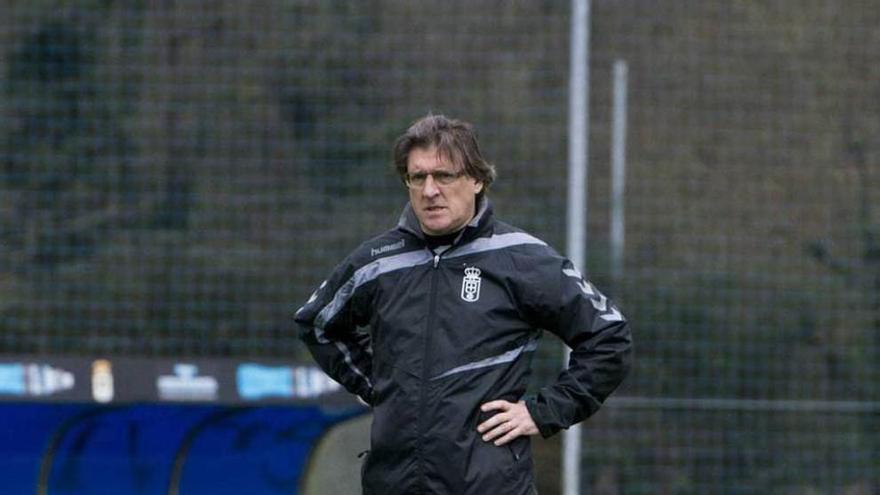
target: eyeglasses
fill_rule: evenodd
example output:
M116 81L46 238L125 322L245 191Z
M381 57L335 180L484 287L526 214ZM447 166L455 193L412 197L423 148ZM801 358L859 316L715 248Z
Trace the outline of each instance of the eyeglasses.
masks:
M447 186L453 184L456 180L464 175L466 175L464 171L457 172L441 171L443 170L429 173L423 172L409 173L404 176L404 181L406 185L412 188L420 188L424 186L428 176L432 177L434 182L442 186Z

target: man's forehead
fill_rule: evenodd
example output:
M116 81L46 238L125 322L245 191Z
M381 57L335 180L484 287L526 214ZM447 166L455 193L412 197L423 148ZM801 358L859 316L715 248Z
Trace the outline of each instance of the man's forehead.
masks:
M441 149L436 146L422 147L413 148L408 155L407 164L407 168L410 170L430 168L436 170L442 169L444 170L455 171L459 169L454 158L448 150Z

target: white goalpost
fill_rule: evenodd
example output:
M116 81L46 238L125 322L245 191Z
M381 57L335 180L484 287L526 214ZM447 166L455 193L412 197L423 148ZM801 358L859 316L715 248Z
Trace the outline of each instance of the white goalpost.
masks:
M575 266L580 269L584 268L586 241L588 152L589 39L590 0L572 0L570 48L568 173L569 171L567 210L567 255ZM580 491L581 425L574 425L563 433L563 447L562 491L563 495L577 495ZM564 348L563 365L567 366L570 352L568 348Z

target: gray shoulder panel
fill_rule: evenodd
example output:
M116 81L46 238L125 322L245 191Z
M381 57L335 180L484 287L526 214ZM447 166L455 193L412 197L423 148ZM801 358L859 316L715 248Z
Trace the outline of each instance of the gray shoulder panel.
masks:
M374 260L355 271L353 275L335 293L332 300L320 311L315 320L316 332L319 339L323 337L323 328L342 308L353 295L356 289L386 273L423 264L430 262L432 258L429 252L423 248L419 250L407 252Z
M546 243L535 237L522 232L512 232L514 233L499 234L483 238L479 238L449 253L446 257L451 258L489 251L503 249L516 246L532 244L546 246Z

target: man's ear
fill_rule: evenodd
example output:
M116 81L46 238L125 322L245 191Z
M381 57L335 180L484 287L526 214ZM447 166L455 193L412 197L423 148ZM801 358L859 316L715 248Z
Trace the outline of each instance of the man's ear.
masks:
M479 181L475 181L474 188L474 193L475 195L480 194L483 190L483 183Z

